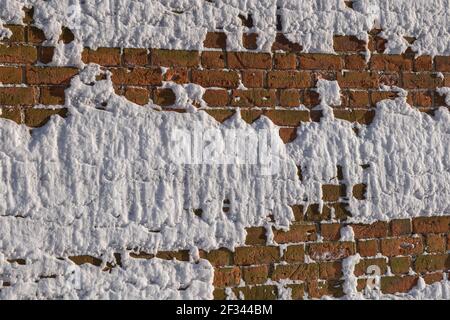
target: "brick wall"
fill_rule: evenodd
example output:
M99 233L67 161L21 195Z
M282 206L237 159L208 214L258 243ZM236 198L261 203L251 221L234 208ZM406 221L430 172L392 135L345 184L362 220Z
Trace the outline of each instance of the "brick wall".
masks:
M162 88L162 81L172 81L176 83L195 83L207 88L204 97L210 108L205 111L218 120L223 121L231 116L239 106L245 121L252 122L263 114L281 127L280 134L285 143L295 138L296 127L303 122L318 121L321 116L320 111L293 109L301 103L310 109L319 103L315 87L317 79L337 80L342 90L343 104L335 109L335 116L353 122L369 124L374 116L375 103L383 99L391 99L397 96L396 92L380 91L380 85L393 85L408 89L408 102L422 111L431 113L438 106L445 105L444 99L435 92L437 87L450 85L450 57L414 57L413 51L400 55L383 55L384 41L377 36L380 30L373 30L368 47L372 54L369 62L365 61L366 44L353 37L336 36L334 40L335 54L304 54L300 46L289 42L282 34L278 34L271 53L253 53L258 34L244 34L244 43L248 52L226 52L226 35L222 33L208 33L204 45L208 49L202 52L153 49L112 48L84 49L83 62L97 63L114 74L112 78L117 93L138 104L144 105L151 99L165 111L174 110L175 95L171 90ZM241 291L246 298L269 299L278 297L276 286L266 284L269 279L275 281L291 279L292 298L301 299L306 291L310 297L319 297L326 294L342 296L342 260L357 252L364 258L355 270L361 289L365 286L367 267L376 264L382 272L381 288L384 293L406 292L416 284L419 275L423 275L427 283L439 281L450 268L450 216L406 219L375 223L371 225L352 225L356 241L339 241L341 228L345 226L350 213L346 210L345 185L323 185L323 198L325 205L321 212L317 203L305 208L293 207L296 219L288 232L274 231L274 239L277 245L266 246L265 228L249 228L246 246L237 248L233 253L224 248L200 254L215 266L215 299L225 298L225 288L230 287L238 297ZM24 18L25 25L10 25L13 36L0 44L0 98L1 116L32 127L42 126L54 113L65 117L66 109L35 109L32 105L64 105L64 90L68 87L71 78L79 72L78 68L45 66L52 60L54 48L43 45L45 37L42 31L33 26L31 9ZM157 258L189 260L189 253L183 252L159 252ZM99 265L99 258L85 256L71 257L77 264L90 263ZM363 200L365 195L365 185L355 185L352 193L356 199ZM74 39L69 29L63 29L61 40L68 44ZM154 256L139 252L132 257L150 259ZM338 220L331 220L332 207ZM410 268L415 271L416 275L409 275ZM163 74L161 67L166 67L168 71ZM310 264L306 257L312 258L314 262ZM248 90L240 89L241 82Z

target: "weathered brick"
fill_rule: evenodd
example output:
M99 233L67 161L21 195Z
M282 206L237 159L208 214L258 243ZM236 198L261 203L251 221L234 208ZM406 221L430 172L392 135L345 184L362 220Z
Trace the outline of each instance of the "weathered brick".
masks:
M311 243L307 245L307 251L313 260L320 261L324 261L337 260L345 258L355 253L355 243L346 241L347 242L329 242L315 243Z
M325 184L327 185L322 185L322 200L330 202L333 202L338 201L340 197L344 197L346 194L346 186L344 185L337 185Z
M235 252L234 259L236 265L246 265L263 264L267 264L277 262L280 260L280 251L278 247L270 246L260 246L256 247L240 247L236 248Z
M251 227L246 229L247 234L245 244L248 245L262 245L266 244L267 240L266 235L266 229L263 227Z
M413 63L412 59L403 55L387 55L383 54L377 55L371 55L370 66L372 70L383 71L411 71Z
M416 107L432 107L433 105L433 92L429 91L411 91L411 89L408 93L408 103L409 103Z
M295 140L296 136L297 128L280 128L279 130L279 134L282 140L285 144L291 142Z
M47 86L45 87L41 87L40 89L40 93L39 102L44 105L63 105L65 102L65 91L66 87L62 86Z
M391 228L391 235L393 236L410 235L412 232L412 227L411 220L409 219L393 219L395 220L391 220L390 224Z
M9 46L0 44L0 63L8 63L27 64L31 64L37 62L37 49L36 47L20 45L11 45Z
M446 254L430 254L426 255L421 255L417 256L414 264L415 268L415 271L420 273L436 271L446 271L450 270L450 255Z
M66 44L70 43L75 40L75 36L72 31L68 28L64 26L63 25L60 36L58 41L62 41L65 45Z
M380 82L378 77L375 73L360 71L348 71L346 72L337 74L337 80L341 88L358 88L363 89L378 88Z
M345 105L351 108L364 108L368 106L369 106L370 102L369 101L369 93L366 91L360 91L348 90L343 92L344 97Z
M228 67L232 69L270 69L272 66L272 59L270 54L266 53L241 52L229 52L227 55Z
M444 279L444 274L441 272L436 272L432 273L429 273L422 276L426 284L430 285L431 284L436 283L434 282L439 282Z
M432 71L433 67L433 59L429 56L420 56L414 59L414 70L415 72L428 71Z
M450 56L436 56L435 59L435 65L436 71L441 72L450 72Z
M338 241L340 238L340 234L341 224L337 223L322 223L320 226L320 233L324 241Z
M201 63L203 67L208 68L219 68L217 69L225 68L225 53L221 51L206 51L201 53Z
M38 48L38 58L39 62L46 64L52 62L55 50L55 48L54 47L42 46Z
M361 239L380 238L385 237L388 235L389 231L389 224L383 221L379 221L371 224L352 224L351 226L353 230L355 235L355 239Z
M284 90L280 90L280 106L285 107L297 107L300 105L301 93L299 90L295 89L286 89Z
M150 93L148 89L146 88L131 87L127 87L125 90L125 97L129 100L135 103L140 105L144 105L148 103L150 98Z
M408 73L404 72L403 75L403 87L407 89L420 89L418 88L427 89L425 88L434 89L443 85L443 80L434 73Z
M447 240L445 234L427 234L426 237L426 251L432 253L445 253L446 251L446 244Z
M0 118L5 119L7 119L16 122L17 124L21 124L22 122L21 110L18 108L12 107L14 108L8 108L2 107L1 109L0 107L1 112L0 113ZM2 90L0 88L0 95ZM1 97L0 99L1 101Z
M245 282L247 285L262 284L266 282L269 274L269 267L266 265L258 265L260 266L242 267L242 277Z
M170 68L166 70L163 76L163 80L166 81L170 81L174 82L178 84L184 84L189 82L188 76L188 72L187 68L182 68L176 67L174 68Z
M258 37L259 35L256 33L244 33L242 39L244 48L248 49L249 50L256 50L258 47L257 43Z
M268 86L271 88L308 88L312 86L311 75L309 72L297 71L288 70L286 71L272 71L268 73Z
M328 54L301 54L299 61L299 68L307 70L341 70L344 66L344 62L341 56Z
M95 50L90 49L85 47L82 54L82 58L83 62L88 63L94 63L99 64L105 66L117 66L121 64L121 53L119 48L99 48Z
M366 61L365 56L360 54L349 54L351 55L347 55L344 57L344 61L345 69L352 70L362 70L367 69L368 65Z
M416 286L418 281L418 276L388 276L386 277L381 277L381 288L382 292L388 294L403 293L408 292Z
M423 245L421 237L399 237L397 238L389 238L381 240L381 253L386 256L393 256L404 255L419 254L423 252Z
M376 106L377 103L383 100L390 99L394 99L398 97L398 93L390 91L372 91L370 94L372 106Z
M308 263L310 264L303 263L298 264L285 264L281 265L281 264L276 265L271 277L274 281L278 281L283 279L298 280L307 280L318 279L319 273L319 265L315 263Z
M277 230L275 229L273 230L275 243L276 242L280 244L287 243L303 242L306 241L313 241L317 239L317 233L316 224L298 224L292 225L288 231Z
M223 122L228 119L235 114L235 111L233 110L219 109L221 110L209 109L208 110L204 110L217 121L222 123Z
M137 67L131 69L119 68L115 68L111 69L112 74L112 81L114 84L129 85L143 86L148 85L161 85L162 81L162 73L160 68L143 68Z
M14 42L24 42L25 40L25 27L21 25L16 25L6 24L8 25L4 25L4 27L9 29L12 33L12 35L8 38L3 39L2 41L11 43Z
M67 109L41 109L27 108L24 113L25 115L25 124L29 127L40 127L47 123L52 116L57 115L63 117L65 117L67 113Z
M273 285L260 285L262 286L241 287L233 288L233 292L236 297L242 297L246 300L275 300L278 294L277 287Z
M223 248L219 248L219 249L208 251L210 252L205 252L205 259L207 259L212 265L216 267L219 266L229 266L233 264L233 254L229 249Z
M276 69L283 70L296 69L297 65L297 57L295 54L291 53L275 53L273 57L274 63L274 68Z
M307 285L308 296L313 299L320 298L324 296L330 296L338 298L344 296L343 288L344 280L337 280L332 279L328 280L308 280Z
M317 91L308 89L305 89L303 93L303 97L302 102L305 106L309 107L313 107L317 106L320 102L320 96Z
M22 68L16 67L12 67L0 66L0 83L5 84L18 84L22 82Z
M198 51L175 50L155 49L151 51L151 61L152 65L156 66L175 67L198 67L200 63L200 56Z
M153 102L158 105L163 106L171 106L175 104L176 100L176 96L172 89L168 88L159 88L155 90L153 98Z
M38 92L37 88L27 87L0 87L0 105L7 106L29 105L33 105L37 102Z
M365 41L361 40L360 40L355 36L334 36L334 50L337 52L354 52L365 51L366 49L366 45Z
M229 103L228 93L227 90L219 89L207 89L204 94L203 96L203 100L211 107L223 107L228 105Z
M413 218L413 229L414 233L447 233L450 229L450 216L444 216L440 217L421 217Z
M297 43L292 42L288 39L286 37L283 33L277 33L276 36L275 40L272 46L272 51L282 51L295 52L299 52L303 50L302 46Z
M380 272L380 275L386 274L387 270L387 263L385 258L370 258L368 259L361 259L360 261L355 267L354 273L357 277L365 275L370 275L374 272L374 267L378 267Z
M192 82L196 83L204 87L212 87L233 88L237 88L239 84L239 75L236 71L213 70L192 70Z
M376 255L379 251L379 240L375 239L371 239L369 240L358 240L357 243L357 250L359 254L363 257L371 257Z
M264 80L265 72L261 70L244 70L242 71L241 72L243 85L247 88L260 88L264 86Z
M37 84L35 85L44 84L65 85L69 84L72 77L79 73L77 68L61 67L40 67L34 66L32 67L27 67L26 72L26 79L28 84Z
M27 26L26 28L27 38L29 43L34 44L40 44L47 40L44 32L40 29L34 26Z
M291 299L294 300L303 300L305 295L305 287L303 283L298 283L300 284L288 284L287 286L290 290L291 288Z
M330 261L326 262L323 262L319 263L319 278L322 279L339 279L343 276L342 269L342 262L338 261Z
M359 200L363 200L366 199L366 195L367 187L365 184L357 184L353 186L352 193L353 197Z
M408 274L411 266L411 257L407 256L402 256L404 257L394 257L390 258L390 263L391 271L395 274Z
M232 106L245 107L253 107L255 106L260 107L273 107L277 104L276 97L276 91L267 89L254 89L242 90L238 89L238 90L232 90L231 103Z
M227 49L226 48L227 37L225 33L221 32L208 32L204 41L203 46L207 48L223 49Z
M297 110L267 110L264 115L270 118L274 124L281 126L290 126L295 127L301 124L301 122L306 122L310 121L309 115L309 111Z
M165 260L173 260L175 259L179 261L189 261L190 257L189 251L187 250L181 250L177 251L159 251L156 255L157 258Z
M304 262L305 252L305 248L304 244L299 244L301 245L291 245L287 246L286 250L284 253L283 257L284 261L290 262L291 263L295 263Z
M220 268L216 269L215 268L213 285L218 288L220 288L239 285L238 284L240 283L241 275L241 271L239 267L226 267L224 268Z
M358 109L352 110L345 110L335 109L334 112L335 117L341 119L346 120L350 122L357 122L361 124L370 124L373 120L375 113L373 110L362 110Z
M123 62L125 66L144 66L148 64L149 53L147 49L131 48L126 48L124 49L123 50Z

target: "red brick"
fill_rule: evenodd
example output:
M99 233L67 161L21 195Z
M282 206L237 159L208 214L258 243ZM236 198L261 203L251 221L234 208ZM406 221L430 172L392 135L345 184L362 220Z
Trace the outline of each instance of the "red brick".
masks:
M343 93L346 106L350 107L351 108L364 108L368 106L369 106L370 102L369 101L369 93L366 91L356 91L350 90Z
M296 69L297 63L297 57L295 54L291 53L275 53L274 56L274 68L276 69L283 70Z
M280 128L279 130L279 134L282 140L285 144L294 141L296 138L297 128Z
M420 56L415 59L414 60L414 71L418 72L425 71L432 71L433 67L433 62L431 57L429 56Z
M125 97L129 100L135 103L140 105L144 105L148 103L150 98L150 93L148 89L144 88L131 87L127 87L125 90Z
M26 79L28 84L54 84L56 85L69 84L72 77L79 73L77 68L61 67L33 67L27 67Z
M285 107L297 107L300 105L301 93L299 90L295 89L287 89L285 90L280 90L280 106Z
M99 64L105 66L117 66L121 64L121 54L119 48L98 48L97 50L93 50L86 47L83 52L82 57L83 62L88 63L94 63Z
M234 110L224 109L216 110L218 109L209 109L204 111L206 112L217 121L222 123L223 122L228 119L235 114L235 111Z
M174 82L178 84L184 84L189 82L188 76L188 72L187 68L180 68L174 67L176 68L170 68L166 70L163 76L164 81L170 81Z
M47 64L51 62L52 62L54 54L55 48L53 47L45 47L43 46L39 48L38 53L38 60L42 63Z
M366 50L366 45L365 41L361 40L354 36L334 36L334 50L338 52L350 52L355 51L357 52Z
M272 51L282 51L295 52L299 52L303 50L302 46L297 43L294 43L287 39L285 35L282 33L277 33L276 36L275 40L272 46Z
M363 89L378 88L379 84L379 79L377 75L373 73L360 71L349 71L343 73L345 74L338 73L337 80L341 88L358 88Z
M214 87L233 88L237 88L239 84L239 77L238 73L233 71L215 70L192 70L192 82L196 83L204 87Z
M232 69L270 69L272 66L272 59L270 54L266 53L241 52L229 52L227 55L228 67Z
M203 96L203 100L211 107L223 107L228 105L229 103L228 94L227 90L221 89L207 89L204 94Z
M430 89L434 89L437 87L442 86L443 80L433 73L403 73L403 87L407 89L417 89L421 88L425 89L429 88Z
M345 64L344 62L345 68L345 69L352 70L363 70L367 68L368 67L365 56L360 54L349 54L351 55L346 55L344 58Z
M275 300L277 297L277 287L274 285L259 285L261 286L241 287L233 288L233 292L236 297L244 297L245 300Z
M148 64L149 63L148 58L149 54L147 49L130 48L127 48L123 49L123 61L124 65L129 66L143 66Z
M226 49L226 47L227 37L225 33L221 32L208 32L205 39L203 44L205 48L225 49Z
M262 245L266 244L267 240L266 235L266 229L263 227L253 227L249 228L246 228L247 235L246 238L245 244L248 245Z
M281 264L276 265L273 273L271 278L275 281L278 281L283 279L298 280L304 280L302 281L309 280L318 279L319 273L319 268L318 264L312 263L308 264L285 264L281 265Z
M20 45L12 45L8 46L4 45L0 45L0 63L10 63L27 64L31 64L37 62L37 51L36 47Z
M217 69L225 68L225 53L221 51L206 51L201 53L201 62L203 67L208 68L219 68Z
M25 27L21 25L10 25L6 24L8 25L4 25L4 27L9 29L12 33L12 35L8 38L3 39L2 41L10 43L15 42L24 42L25 40Z
M388 235L389 231L389 225L387 222L379 221L371 224L352 224L351 226L353 230L355 235L355 239L361 239L380 238L385 237Z
M29 108L25 109L25 124L29 127L40 127L47 123L50 119L53 116L57 115L63 117L65 117L67 113L67 109L40 109Z
M447 241L446 236L445 234L427 234L426 237L426 251L430 253L445 253L446 251L446 245Z
M5 106L29 105L34 105L37 101L38 92L36 88L28 87L0 87L0 105Z
M257 43L258 35L257 33L244 33L243 36L242 41L243 39L243 47L249 50L256 50L258 47Z
M309 107L313 107L317 106L320 102L320 97L316 90L310 90L306 89L308 90L304 90L303 96L303 100L302 101L305 106Z
M242 277L244 281L247 285L262 284L266 282L269 274L269 269L267 265L258 265L260 266L243 267L242 270Z
M232 93L231 105L241 107L274 107L276 104L276 91L267 89L249 89L247 90L233 90Z
M320 243L312 243L308 244L308 252L312 259L316 261L322 261L337 260L345 258L355 253L355 244L352 242L324 242Z
M233 264L233 254L229 249L223 248L219 248L219 249L208 251L210 252L205 252L205 254L204 258L208 260L212 265L216 267L219 266L229 266Z
M444 216L440 217L418 217L413 219L413 229L414 233L447 233L450 229L450 216Z
M271 119L273 123L279 126L284 126L295 127L299 125L303 122L309 122L310 120L308 111L300 110L268 110L264 112L264 115Z
M246 265L263 264L267 264L277 262L280 260L280 251L278 247L272 246L260 246L256 247L240 247L236 248L235 252L234 261L236 265Z
M268 73L268 86L271 88L308 88L312 86L311 75L309 72L296 71L292 71L288 70L289 71L272 71Z
M338 201L340 197L344 197L346 194L346 186L344 185L337 185L325 184L327 185L322 185L322 200L329 202L333 202Z
M337 55L325 54L301 54L299 61L299 68L307 70L340 70L344 68L344 63L342 57Z
M379 243L378 245L379 240L375 239L370 239L372 240L358 240L357 243L357 250L359 254L363 257L371 257L376 255L379 251Z
M215 269L213 286L220 288L231 286L235 286L239 284L240 283L241 275L240 268L236 267L225 267L227 268L223 268Z
M439 282L444 279L444 274L441 272L435 272L433 273L429 273L422 276L425 282L425 283L429 285L434 283Z
M421 237L399 237L397 238L389 238L381 240L381 253L386 256L393 256L404 255L419 254L423 252L423 243Z
M305 248L304 244L299 244L301 245L288 245L286 249L283 256L283 260L287 262L293 263L304 262L305 252Z
M156 66L175 67L195 67L199 66L200 62L200 56L198 51L174 50L153 49L151 53L151 61L152 65Z
M323 262L319 263L319 278L322 279L339 279L343 276L342 269L342 263L339 261L330 261L326 262Z
M243 85L247 88L260 88L264 87L264 80L265 72L261 70L244 70L242 71L241 72Z
M156 255L157 258L167 260L173 260L175 259L179 261L189 261L190 257L189 252L188 250L182 250L178 251L159 251Z
M416 257L415 264L415 271L419 273L431 272L436 271L446 271L450 270L450 255L446 254L430 254L426 255L420 255Z
M45 35L43 31L40 29L36 27L32 26L27 26L26 29L28 42L32 44L40 44L47 40Z
M388 277L381 277L381 288L382 292L388 294L403 293L408 292L412 289L417 285L418 277L416 276L390 276Z
M370 67L372 70L383 71L412 71L412 59L407 57L403 55L391 55L379 54L381 55L374 54L371 58L370 63Z
M161 85L162 81L162 73L160 68L143 68L137 67L131 69L119 68L115 68L111 69L112 74L112 81L114 84L129 85Z
M450 72L450 56L436 56L435 59L435 63L436 71L441 72Z
M48 87L41 87L40 90L40 97L39 102L44 105L63 105L65 102L65 91L66 87L62 86L50 86Z
M376 106L376 104L383 100L391 99L391 100L396 98L398 97L398 93L397 92L387 91L372 91L370 94L372 106Z
M409 219L394 219L393 221L392 219L390 223L391 227L391 235L393 236L410 235L412 232L412 227L411 220Z
M22 83L22 68L14 67L6 67L0 66L0 83L5 84L17 84Z
M280 244L301 242L308 241L313 241L317 239L317 232L315 224L294 224L296 225L291 225L290 229L287 231L278 230L274 230L274 241Z
M317 299L326 296L330 296L338 298L344 296L343 287L343 280L337 280L331 279L329 280L308 280L307 285L307 289L309 298Z
M429 91L409 91L408 94L408 98L410 98L410 100L408 99L411 103L413 106L420 107L431 107L433 104L433 93Z
M323 240L328 241L338 241L340 238L340 233L341 225L338 223L322 223L320 226L320 233L323 238Z

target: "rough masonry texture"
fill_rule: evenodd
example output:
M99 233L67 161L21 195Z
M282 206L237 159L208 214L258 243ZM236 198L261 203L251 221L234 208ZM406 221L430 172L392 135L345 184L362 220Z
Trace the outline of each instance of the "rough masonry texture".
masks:
M368 44L351 36L334 36L335 54L317 54L303 53L300 46L289 41L280 33L273 44L272 53L253 52L259 34L243 34L247 52L226 52L226 34L218 32L208 33L204 45L208 50L202 52L158 49L112 48L84 49L82 57L84 63L95 63L112 72L112 78L117 93L138 104L144 105L151 101L162 107L162 112L185 112L175 107L176 97L172 89L163 87L163 81L172 81L178 84L194 83L206 88L203 98L209 107L203 110L221 122L227 119L240 107L243 119L251 123L261 115L269 117L280 128L280 135L285 143L295 139L296 128L304 122L321 120L321 111L312 110L319 102L319 96L315 89L318 79L337 80L342 90L342 105L335 108L335 116L352 122L368 124L372 120L376 103L384 99L392 99L398 97L398 91L380 90L381 85L401 87L408 90L408 103L431 115L437 106L445 106L445 99L435 91L437 87L450 86L450 56L416 56L411 50L401 55L383 55L385 41L377 35L381 30L373 30ZM354 232L354 241L341 241L341 229L347 225L348 212L345 205L346 185L322 185L324 208L312 203L308 208L293 207L296 218L289 231L273 230L273 244L267 245L267 230L262 227L248 228L246 246L239 247L233 252L224 248L207 252L201 251L200 256L208 260L215 268L214 282L216 299L226 299L228 287L238 298L242 292L246 299L278 299L277 285L267 285L268 281L292 280L292 299L303 299L306 293L313 298L329 295L336 297L343 297L342 260L358 252L363 259L356 267L359 289L363 290L371 273L367 266L378 266L381 271L381 290L385 293L407 292L415 286L420 275L429 284L440 280L450 269L450 216L423 217L379 222L370 225L350 224ZM42 31L33 26L33 11L28 9L24 25L7 25L14 34L0 44L0 96L1 116L32 128L43 126L52 115L66 116L66 109L49 107L65 104L65 89L79 70L73 67L57 67L45 65L52 61L54 48L43 45L45 37ZM189 261L189 252L158 252L157 258ZM99 257L78 256L70 258L77 264L89 263L100 267ZM361 184L353 187L352 193L355 198L363 200L365 196L365 186ZM67 44L74 40L71 31L65 28L60 39ZM154 255L143 252L131 256L137 259L152 259ZM106 268L120 267L120 254L115 264ZM335 208L336 218L331 220L331 208ZM366 49L371 51L370 59L366 60ZM308 108L299 110L301 104ZM16 259L10 263L22 263ZM34 105L45 106L38 109Z

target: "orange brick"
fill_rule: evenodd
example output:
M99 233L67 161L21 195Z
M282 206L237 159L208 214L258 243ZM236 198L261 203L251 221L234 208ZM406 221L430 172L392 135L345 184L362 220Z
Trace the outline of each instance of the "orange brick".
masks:
M415 72L428 71L432 71L433 66L433 62L431 57L429 56L420 56L415 59L414 60L414 70Z
M288 71L272 71L268 73L268 86L271 88L308 88L312 86L311 75L309 72L286 70Z
M317 106L320 102L320 97L316 90L308 90L308 89L304 91L303 96L302 102L305 106L309 107L313 107Z
M28 67L26 73L26 77L28 84L44 84L65 85L69 84L72 77L79 73L77 68L61 67L34 67Z
M319 263L319 278L322 279L339 279L343 276L342 269L342 263L339 261L326 261L328 262L323 262Z
M168 88L159 88L155 90L153 100L154 103L161 106L171 106L175 104L176 100L176 96L172 89Z
M411 220L409 219L393 219L395 220L391 220L390 225L391 223L391 232L392 236L410 235L412 232L412 227Z
M370 67L372 70L383 71L411 71L413 63L412 59L404 56L405 55L392 55L378 54L380 55L374 54L376 55L372 55L370 62Z
M192 70L192 82L196 83L204 87L214 87L233 88L237 88L239 84L239 77L238 73L233 71L215 70Z
M298 110L268 110L263 114L270 118L275 125L282 126L296 127L303 122L309 122L310 120L308 111Z
M442 86L443 80L435 74L431 73L403 73L403 84L404 88L409 89L421 89L419 88L427 89L425 88L434 89L437 87Z
M216 267L219 266L229 266L233 264L233 253L228 249L224 248L220 248L218 249L209 251L204 253L204 258L208 260L212 265Z
M280 128L279 130L279 134L282 140L285 144L291 142L295 140L297 135L297 128Z
M399 257L394 257L390 258L390 263L391 271L395 274L408 274L411 266L411 257L407 256L401 256Z
M274 68L277 69L281 70L296 69L297 63L297 57L295 54L291 53L275 53L274 56Z
M335 117L341 119L351 122L357 122L361 124L370 124L373 120L375 113L373 110L362 110L358 109L350 110L345 110L335 109L334 112Z
M388 235L389 231L389 224L383 221L379 221L371 224L351 224L351 226L353 230L355 235L355 239L361 239L380 238L385 237Z
M302 46L297 43L292 42L286 38L286 36L282 33L277 33L276 36L275 40L272 46L272 51L282 51L295 52L299 52L303 50Z
M275 281L286 279L295 280L309 280L318 279L319 273L319 266L315 263L311 263L307 264L303 263L301 264L290 264L276 265L273 273L271 278Z
M447 240L445 234L427 234L426 237L426 251L430 253L445 253L446 251L446 244Z
M337 79L339 85L343 88L358 88L365 89L376 88L380 85L379 79L377 75L369 72L357 71L349 71L342 74L338 72Z
M20 45L11 45L9 46L0 44L0 63L10 63L27 64L31 64L37 62L37 51L36 47Z
M339 260L347 257L355 253L355 243L351 242L324 242L320 243L311 243L307 245L307 251L313 260L318 261L322 261Z
M346 194L346 186L344 185L333 185L329 184L331 185L322 185L322 200L329 202L333 202L338 201L340 197L344 197Z
M143 66L148 64L149 63L148 58L149 54L147 49L128 48L124 48L126 49L123 49L123 61L126 66Z
M262 284L266 282L268 278L269 273L269 269L267 265L258 265L260 266L243 267L242 270L242 277L245 283L248 285Z
M391 238L383 239L381 241L381 253L386 256L392 256L405 255L418 254L422 253L424 249L422 239L421 237L408 237L404 236L404 237Z
M365 56L360 54L349 54L351 55L347 55L344 57L345 65L345 69L352 70L363 70L367 68L368 66L365 59Z
M304 244L299 244L301 245L288 245L286 249L283 256L283 260L287 262L293 263L304 262L305 254L305 248Z
M2 41L11 43L14 42L24 42L25 40L25 27L21 25L12 25L6 24L8 25L4 25L4 27L9 29L12 33L12 35L8 38L3 39Z
M301 93L299 90L295 89L287 89L285 90L280 90L280 105L283 107L297 107L300 105Z
M225 53L221 51L206 51L202 53L201 58L201 62L203 67L208 68L219 68L217 69L225 68Z
M258 47L257 43L258 35L257 33L244 33L243 36L242 41L243 39L243 47L249 50L256 50Z
M273 231L274 235L274 241L280 244L301 242L308 241L313 241L317 239L317 230L315 224L294 224L296 225L291 225L289 230L287 231L278 230L274 229Z
M345 105L351 108L361 108L368 107L370 103L369 102L369 93L366 91L359 91L349 90L343 92L344 99L345 103Z
M445 233L450 231L450 216L444 216L440 217L418 217L413 219L413 229L414 233Z
M162 81L162 73L160 68L143 68L137 67L132 69L118 68L111 68L112 76L112 81L114 84L129 85L161 85Z
M207 89L204 94L203 96L203 100L211 107L223 107L228 105L229 103L228 93L227 90L221 89Z
M189 82L188 76L188 72L187 68L180 68L176 67L174 68L170 68L166 70L163 77L164 81L172 81L178 84L184 84Z
M39 48L38 53L38 60L43 63L46 64L52 62L54 54L55 48L53 47L45 47L43 46Z
M418 281L418 276L389 276L387 277L381 277L381 288L382 292L388 294L403 293L408 292L416 286Z
M241 73L242 81L243 85L247 88L260 88L264 87L264 80L265 72L261 70L242 70Z
M228 287L229 286L235 286L239 284L240 283L241 275L240 268L236 267L227 267L223 268L215 269L213 285L218 288Z
M366 43L363 41L354 36L334 36L334 50L337 52L354 52L365 51L366 49Z
M341 225L338 223L322 223L320 226L320 233L323 238L323 240L328 241L336 241L340 239L340 233Z
M239 247L235 249L234 262L237 265L242 265L267 264L281 261L280 260L280 251L278 247L272 246L259 246L255 247Z
M379 248L378 240L376 239L371 239L369 240L358 240L357 243L357 250L359 254L363 257L371 257L376 255L379 251L378 246Z
M40 29L36 27L32 26L27 26L26 29L28 42L32 44L40 44L45 41L47 40L45 35L44 32Z
M127 87L125 90L125 97L129 100L135 103L140 105L144 105L148 103L150 98L150 94L148 89L144 88L131 87Z
M436 71L441 72L450 72L450 57L448 56L436 56L435 59L435 63Z
M7 84L17 84L22 83L22 68L14 67L6 67L0 66L0 83Z

